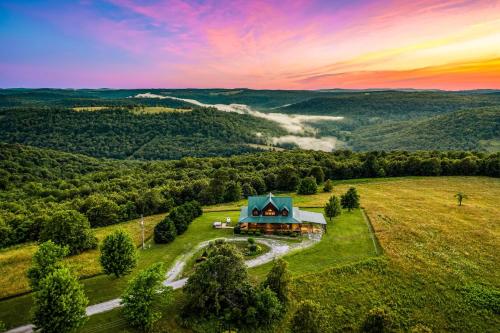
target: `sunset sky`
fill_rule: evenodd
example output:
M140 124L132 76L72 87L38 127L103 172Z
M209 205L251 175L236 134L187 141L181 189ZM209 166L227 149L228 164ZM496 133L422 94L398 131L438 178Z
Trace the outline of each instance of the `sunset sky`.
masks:
M436 0L392 1L324 0L320 1L291 0L271 1L235 0L204 1L156 0L60 1L0 0L0 87L178 88L195 87L295 89L344 88L421 88L454 90L484 88L500 88L500 1L440 1Z

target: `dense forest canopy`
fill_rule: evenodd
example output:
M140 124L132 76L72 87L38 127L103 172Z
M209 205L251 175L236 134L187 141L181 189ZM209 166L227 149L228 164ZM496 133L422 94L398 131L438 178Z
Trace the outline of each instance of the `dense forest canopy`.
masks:
M203 204L211 204L234 200L231 190L236 183L242 187L244 196L271 191L295 191L301 179L321 173L328 179L346 179L366 177L421 175L475 175L500 176L500 154L492 154L468 152L383 152L355 153L348 151L337 151L333 153L306 151L267 152L229 157L197 158L185 158L173 161L125 161L102 159L15 144L0 144L0 233L1 247L39 239L41 227L50 222L54 214L60 211L74 210L84 214L93 227L112 224L135 218L142 214L148 215L168 211L173 207L194 199Z
M257 121L252 116L221 112L211 109L197 109L187 112L163 112L150 114L134 112L128 109L114 108L96 111L75 111L70 109L25 107L27 108L5 108L0 111L0 141L24 144L86 154L97 157L148 159L176 159L186 156L228 156L241 153L255 151L248 143L263 144L266 137L283 134L284 130L275 123L259 119L258 126L247 126Z

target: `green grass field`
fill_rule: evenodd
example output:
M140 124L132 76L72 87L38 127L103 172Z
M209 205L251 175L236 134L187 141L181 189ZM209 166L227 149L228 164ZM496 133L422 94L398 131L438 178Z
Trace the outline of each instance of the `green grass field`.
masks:
M499 316L482 301L480 289L498 302L500 260L497 255L500 244L500 210L497 205L500 194L500 180L486 177L412 177L402 178L343 181L335 183L334 194L341 194L351 185L355 185L361 196L362 205L372 223L380 248L374 243L360 210L345 212L328 226L328 232L320 243L311 248L285 256L293 275L293 300L312 299L319 302L324 310L333 331L357 331L366 312L375 305L390 308L397 330L406 331L418 324L424 324L437 332L447 331L464 332L496 332L500 324ZM243 202L207 207L205 215L194 222L186 233L169 245L154 245L140 254L139 269L159 260L169 265L179 255L189 250L200 241L216 237L228 231L211 229L210 222L227 216L236 219L239 212L232 211ZM101 275L83 280L92 304L118 296L130 277L115 279ZM25 323L29 320L30 294L0 302L0 319L10 327ZM83 332L110 332L123 331L126 327L119 310L91 317ZM158 331L187 332L176 324L177 307L175 302L165 310L166 318L158 323ZM303 207L322 207L330 193L320 193L310 196L294 196L296 205ZM270 264L250 269L251 276L257 283L270 268ZM462 207L458 206L453 195L460 190L468 195ZM288 315L276 331L286 332ZM182 291L176 291L176 303L182 296ZM317 212L321 208L309 208Z

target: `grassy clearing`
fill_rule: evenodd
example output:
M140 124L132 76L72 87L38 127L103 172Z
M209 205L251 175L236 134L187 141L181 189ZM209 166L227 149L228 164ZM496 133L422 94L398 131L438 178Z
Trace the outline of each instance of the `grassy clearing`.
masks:
M71 108L75 111L80 112L92 112L104 110L108 109L111 107L103 106L89 106L85 107L77 107Z
M29 285L26 277L26 273L31 264L31 258L39 246L35 243L24 244L0 250L0 299L29 291ZM64 259L70 268L80 277L87 277L99 274L102 272L98 258L100 250L96 249L74 256ZM121 229L129 233L138 247L141 243L141 231L139 223L140 219L130 221L105 227L94 229L99 242L116 230ZM165 213L153 216L145 217L145 237L149 239L152 235L154 226L165 216Z
M137 107L132 110L133 113L138 114L157 114L162 113L181 112L189 112L193 110L189 109L183 109L173 108L158 106L154 106L149 107Z

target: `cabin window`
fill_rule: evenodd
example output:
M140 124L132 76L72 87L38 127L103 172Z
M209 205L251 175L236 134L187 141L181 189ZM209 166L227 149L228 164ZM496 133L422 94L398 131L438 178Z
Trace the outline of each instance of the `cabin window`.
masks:
M256 207L254 210L253 208L252 215L255 216L259 216L260 212Z
M273 209L269 207L270 208L268 208L264 211L264 215L267 216L274 216L276 215L276 211Z
M286 208L282 210L281 215L284 216L288 216L288 211Z

